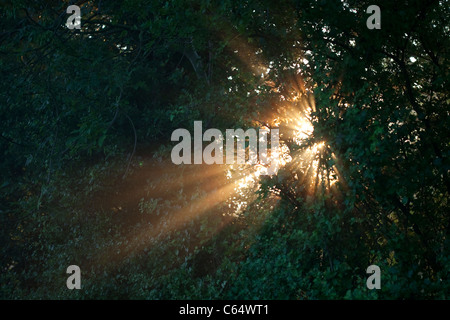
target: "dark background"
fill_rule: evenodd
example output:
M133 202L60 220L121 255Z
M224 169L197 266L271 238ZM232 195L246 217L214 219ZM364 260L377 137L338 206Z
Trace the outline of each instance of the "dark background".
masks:
M0 175L0 269L0 297L4 299L447 299L449 290L449 112L449 1L212 1L136 1L81 1L82 29L66 29L67 7L75 1L14 1L0 1ZM254 168L213 165L172 165L170 135L177 127L192 130L194 120L203 120L203 130L279 126L285 154L293 158L275 176L254 176ZM366 268L373 263L381 267L381 290L366 289ZM73 263L81 268L82 290L68 290L66 268ZM374 4L381 8L381 30L366 28L367 6ZM295 139L305 118L310 130L301 142Z

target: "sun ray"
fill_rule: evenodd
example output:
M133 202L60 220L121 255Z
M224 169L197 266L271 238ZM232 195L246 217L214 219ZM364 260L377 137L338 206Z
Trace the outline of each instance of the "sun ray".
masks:
M166 218L163 224L145 224L137 230L131 231L127 238L130 239L127 248L119 258L142 250L157 243L166 237L170 237L172 233L182 229L190 222L222 206L218 210L228 217L222 220L227 223L239 217L256 198L256 192L261 188L261 176L267 174L268 166L258 163L254 165L202 165L200 169L188 169L188 164L169 169L164 173L173 177L160 186L157 178L152 177L152 186L147 194L149 198L157 189L163 189L167 192L184 194L190 197L184 204L165 213ZM261 129L280 128L280 143L278 151L268 148L268 163L275 164L277 169L281 169L288 173L288 177L294 181L289 187L295 194L307 196L313 195L321 191L330 192L332 188L340 178L339 172L335 165L328 165L328 159L332 158L336 163L338 162L327 141L321 137L316 136L312 119L316 110L316 103L313 95L306 88L299 74L293 76L293 84L279 90L272 90L279 95L278 102L273 98L275 113L267 114L258 121ZM281 190L273 186L271 196L267 201L278 201ZM244 61L251 49L240 47L239 57ZM109 250L100 255L104 257L114 257L113 252ZM201 195L196 195L194 191L200 184L202 191ZM259 56L255 55L254 59L262 62Z

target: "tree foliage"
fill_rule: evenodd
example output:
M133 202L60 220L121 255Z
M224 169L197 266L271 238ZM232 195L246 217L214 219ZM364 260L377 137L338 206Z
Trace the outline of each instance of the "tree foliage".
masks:
M134 298L351 299L448 298L450 212L448 198L450 187L449 77L448 62L450 7L448 1L353 1L299 0L267 1L156 0L78 1L82 14L82 30L65 28L66 8L75 1L1 0L0 41L0 120L0 162L1 298ZM282 143L293 159L274 174L240 190L245 205L241 210L225 192L229 184L223 167L170 165L171 133L181 127L191 130L194 120L202 120L205 128L237 128L255 126L280 127ZM83 289L73 292L65 288L66 266L81 265ZM366 268L375 263L382 269L382 291L366 289ZM291 125L307 112L312 132L299 144ZM381 7L381 29L368 30L366 8L373 3ZM305 155L320 144L320 152Z

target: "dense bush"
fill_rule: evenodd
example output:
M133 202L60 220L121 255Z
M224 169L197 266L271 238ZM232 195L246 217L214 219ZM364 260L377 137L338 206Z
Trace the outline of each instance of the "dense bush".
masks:
M1 124L0 149L1 299L11 299L447 299L449 294L449 202L449 83L448 62L450 6L447 1L378 1L382 14L381 30L368 30L366 7L375 3L364 1L221 1L78 1L82 9L82 30L65 28L67 1L2 0L0 43L0 114ZM280 127L284 156L291 158L273 177L261 176L243 184L255 172L249 167L171 165L171 132L180 127L192 130L194 120L203 120L203 128ZM66 268L73 263L82 269L82 291L66 289ZM382 290L368 290L366 268L373 263L381 267Z

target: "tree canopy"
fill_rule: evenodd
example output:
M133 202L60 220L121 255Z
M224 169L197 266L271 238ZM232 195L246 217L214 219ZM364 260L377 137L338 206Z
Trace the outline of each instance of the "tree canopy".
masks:
M265 0L172 0L66 1L1 0L0 41L0 135L0 198L1 248L0 297L7 299L82 298L169 299L373 299L448 298L450 261L450 213L449 203L450 179L449 72L450 6L447 0L376 1L284 0L276 2ZM279 128L281 135L280 169L275 176L261 176L257 166L201 165L173 165L170 160L171 134L177 127L191 130L195 121L202 120L204 128ZM66 268L74 263L83 271L83 290L68 290ZM368 265L380 265L382 290L367 290L366 283ZM73 3L81 7L81 29L68 29L66 8ZM381 9L381 29L368 29L366 8L376 3Z

